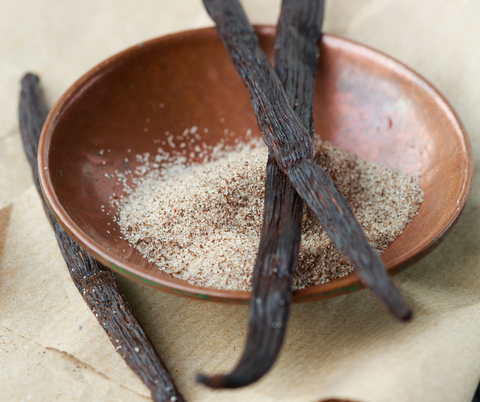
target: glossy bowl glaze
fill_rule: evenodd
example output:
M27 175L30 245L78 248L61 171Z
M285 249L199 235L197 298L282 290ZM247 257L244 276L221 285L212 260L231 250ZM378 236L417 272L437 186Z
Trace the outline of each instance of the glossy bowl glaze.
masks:
M191 285L160 271L120 238L119 227L111 220L116 208L109 203L122 192L113 176L115 171L134 170L138 163L133 155L149 152L155 156L159 144L166 139L165 131L180 135L186 127L209 128L201 140L214 145L224 138L225 127L238 134L226 140L232 143L237 138L244 139L248 128L259 136L249 94L234 68L214 28L208 28L174 34L149 41L121 52L95 67L70 87L52 109L43 130L39 148L39 170L44 194L52 211L65 230L86 250L106 265L125 276L167 292L213 301L249 303L250 293L209 289ZM460 216L469 194L473 169L469 140L456 114L438 91L416 73L393 59L367 47L332 35L324 35L320 47L321 54L315 90L314 113L316 131L325 139L361 158L377 161L386 166L419 178L424 194L424 201L415 219L407 225L402 235L388 247L381 259L391 275L413 264L434 249L449 232ZM361 288L358 276L354 273L343 278L294 292L292 301L297 302L330 297ZM263 49L271 58L275 31L270 27L256 27Z

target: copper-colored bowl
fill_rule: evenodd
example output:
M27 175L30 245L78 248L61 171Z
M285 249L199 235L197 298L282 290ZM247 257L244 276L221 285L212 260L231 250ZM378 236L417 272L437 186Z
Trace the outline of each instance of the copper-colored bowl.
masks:
M214 28L179 33L152 40L126 50L98 65L72 85L51 110L43 130L39 150L39 169L43 190L51 209L63 227L86 250L109 267L126 276L164 291L213 301L249 303L250 292L223 291L194 286L161 272L121 239L118 228L113 230L112 216L101 211L101 204L109 211L109 197L120 190L115 179L105 177L116 170L135 169L136 162L132 155L149 152L155 156L160 140L165 139L165 130L179 135L187 127L209 128L208 139L204 133L202 139L215 144L222 138L224 127L238 134L241 139L250 127L259 135L248 92L235 70ZM469 195L473 169L469 140L458 118L446 100L429 83L400 63L372 49L332 35L323 35L315 94L314 113L316 130L324 138L364 159L375 160L387 166L419 178L424 194L424 201L416 217L381 256L390 274L394 274L418 261L438 245L457 221ZM298 302L335 296L362 287L355 273L344 278L294 292L293 301ZM261 42L267 55L272 55L275 30L270 27L257 27Z

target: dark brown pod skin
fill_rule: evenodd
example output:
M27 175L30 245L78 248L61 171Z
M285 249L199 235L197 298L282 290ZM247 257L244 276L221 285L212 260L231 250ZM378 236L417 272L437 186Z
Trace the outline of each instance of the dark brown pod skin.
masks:
M73 281L84 300L106 332L115 348L129 366L151 391L152 399L156 402L184 402L185 400L176 388L171 377L140 324L129 304L121 295L113 272L83 250L64 230L58 223L48 208L43 198L39 181L37 160L38 144L42 128L47 116L48 111L43 99L38 77L29 73L24 76L21 83L22 87L19 106L20 128L24 149L32 169L34 183L43 202L45 212L54 229L55 235Z
M285 337L290 307L293 275L296 267L300 248L302 219L304 204L284 172L279 168L274 155L270 152L266 168L264 212L260 243L253 275L248 337L243 355L232 373L212 378L215 383L206 382L216 387L233 388L250 385L267 373L274 364L282 347ZM275 44L275 70L281 81L292 107L313 139L313 93L318 57L318 44L321 34L325 1L297 0L283 0L281 15L278 22Z

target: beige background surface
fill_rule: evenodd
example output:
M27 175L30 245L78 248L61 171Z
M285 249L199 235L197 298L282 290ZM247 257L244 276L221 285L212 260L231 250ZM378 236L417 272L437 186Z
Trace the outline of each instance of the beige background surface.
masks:
M475 176L471 197L464 215L450 236L433 254L395 279L415 310L415 321L405 326L388 317L367 291L293 307L285 347L277 364L265 378L253 386L237 391L211 391L193 383L194 372L219 372L230 369L240 355L246 332L248 308L193 301L165 294L120 278L118 282L188 401L278 401L313 402L333 397L365 402L412 401L471 401L480 377L480 182ZM163 34L211 24L199 0L168 1L164 0L83 0L0 0L0 399L8 401L150 401L148 391L117 354L72 283L32 183L18 133L17 110L20 78L27 70L40 74L49 106L82 74L105 58L133 44ZM363 42L403 61L436 85L457 110L471 137L476 165L480 162L480 80L478 72L480 63L480 3L475 0L328 0L325 31ZM253 23L276 23L280 1L244 0L244 4Z

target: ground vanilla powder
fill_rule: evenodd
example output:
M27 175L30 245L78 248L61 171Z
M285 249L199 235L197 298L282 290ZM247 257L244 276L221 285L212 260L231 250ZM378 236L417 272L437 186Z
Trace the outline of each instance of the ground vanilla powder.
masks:
M241 147L237 151L227 152L220 159L188 167L181 160L162 167L161 174L147 174L120 204L116 220L129 243L140 251L143 256L167 273L195 285L213 288L235 290L250 290L252 273L260 238L264 198L264 185L267 149L257 141ZM333 179L355 213L372 246L380 253L402 232L407 223L413 219L423 199L423 193L416 179L386 168L376 163L360 160L326 142L317 141L315 159ZM301 249L293 284L294 289L300 289L346 275L353 270L351 264L344 260L307 206L304 213Z

